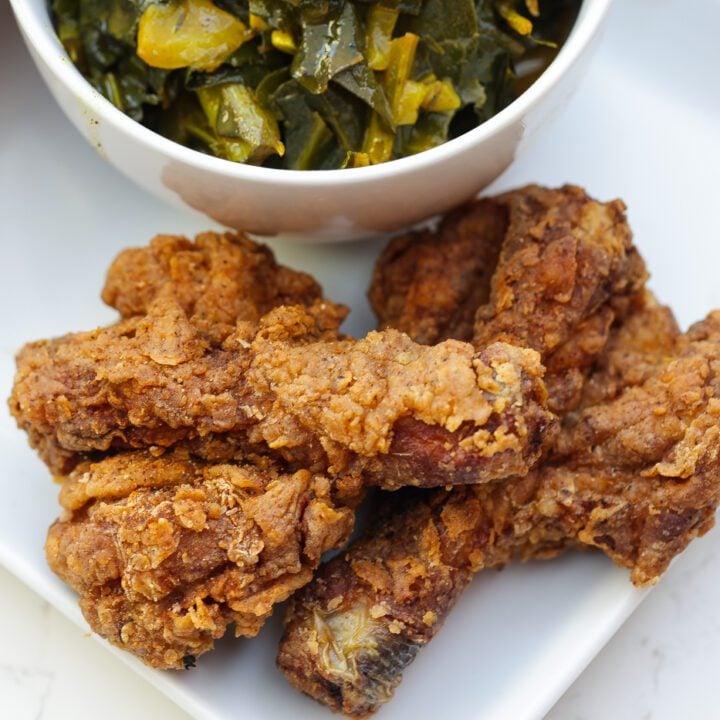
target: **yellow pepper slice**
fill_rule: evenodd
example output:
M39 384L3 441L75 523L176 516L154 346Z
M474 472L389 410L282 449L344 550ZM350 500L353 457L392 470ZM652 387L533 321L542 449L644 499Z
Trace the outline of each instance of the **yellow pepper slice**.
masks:
M394 110L394 119L397 125L413 125L417 122L419 110L424 101L427 94L427 86L423 83L412 80L407 80L404 85L401 95Z
M169 70L188 67L198 70L212 71L220 65L246 41L255 35L241 21L216 6L209 0L177 0L168 4L154 4L147 7L140 19L137 40L137 55L150 66Z
M519 13L513 8L509 0L503 0L497 3L496 7L498 12L501 16L515 32L522 36L530 36L533 30L533 24L530 20Z
M271 34L271 44L278 50L287 54L294 54L297 50L297 46L291 33L280 30L273 30Z
M385 123L377 113L373 112L364 136L362 150L362 154L366 156L370 164L377 164L388 161L392 158L393 149L395 138L395 134L387 128Z
M393 120L396 125L414 124L417 120L417 114L427 91L426 85L410 79L420 36L408 32L404 36L394 39L390 43L389 60L387 68L384 74L383 84L390 106Z
M462 103L450 80L438 80L434 79L427 84L425 95L421 104L423 108L431 112L447 112L456 110L460 108Z
M369 67L374 70L383 70L387 68L390 60L390 45L393 33L399 14L398 10L377 4L372 6L369 12L367 23L367 44L366 57Z
M270 29L270 25L261 17L253 13L249 13L249 23L251 28L256 31L262 32L266 31Z
M348 152L342 167L346 168L365 167L370 165L371 163L370 159L367 153L363 152Z

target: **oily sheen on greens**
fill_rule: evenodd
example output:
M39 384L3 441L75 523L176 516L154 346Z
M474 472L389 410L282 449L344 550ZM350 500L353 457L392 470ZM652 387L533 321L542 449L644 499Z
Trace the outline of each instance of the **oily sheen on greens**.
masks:
M546 66L572 24L579 0L490 0L385 0L380 4L361 0L56 0L52 4L57 33L73 62L94 87L123 112L153 130L184 145L229 160L290 169L329 169L377 164L437 146L494 115Z

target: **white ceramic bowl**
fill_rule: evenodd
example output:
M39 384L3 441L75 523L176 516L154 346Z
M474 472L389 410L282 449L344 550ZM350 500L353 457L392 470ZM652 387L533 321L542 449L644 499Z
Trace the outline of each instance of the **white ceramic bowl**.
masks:
M440 213L476 194L506 169L534 131L565 100L581 78L592 46L597 38L611 0L585 0L573 30L555 60L525 93L487 122L437 148L377 166L329 171L298 171L271 169L233 163L191 150L154 133L123 114L92 88L70 61L53 30L46 0L10 0L14 13L38 69L63 110L94 148L120 171L146 189L172 203L197 209L224 225L263 235L284 234L304 239L331 240L349 239L394 230Z

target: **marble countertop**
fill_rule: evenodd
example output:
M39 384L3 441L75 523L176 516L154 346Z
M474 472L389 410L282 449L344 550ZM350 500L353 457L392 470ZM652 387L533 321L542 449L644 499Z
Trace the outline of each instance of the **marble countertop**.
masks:
M720 657L720 528L694 543L674 564L662 581L547 715L548 720L662 720L717 718L717 669ZM3 640L0 658L0 718L11 720L64 720L148 718L155 720L185 720L188 716L90 637L63 617L8 572L0 568L0 594L3 611L0 615L0 636Z

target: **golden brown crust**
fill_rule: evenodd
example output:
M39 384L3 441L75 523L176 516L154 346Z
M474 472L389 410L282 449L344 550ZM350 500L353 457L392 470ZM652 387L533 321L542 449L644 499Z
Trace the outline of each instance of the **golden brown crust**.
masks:
M94 631L155 667L177 668L212 647L213 641L224 634L228 623L235 623L236 635L255 636L275 605L309 580L323 552L344 543L353 526L353 509L361 497L359 492L340 501L329 479L303 471L285 475L270 465L262 468L236 463L214 464L197 462L178 450L158 457L138 450L79 466L62 485L60 500L65 512L49 531L46 549L49 566L80 594L82 611Z
M381 513L373 527L345 553L321 567L314 580L291 600L277 659L278 667L295 687L336 711L355 717L365 717L390 699L405 667L435 633L472 576L466 553L472 542L482 546L482 529L486 521L469 488L459 488L451 497L444 491L425 492L401 491L390 502L393 511ZM448 529L442 516L444 506L452 520ZM459 545L462 559L453 557ZM461 515L452 514L457 506Z
M615 323L605 348L595 364L591 375L583 385L579 408L596 405L616 397L623 388L642 384L660 363L668 361L675 351L680 331L672 311L659 303L652 293L646 290L638 293L632 297L621 321Z
M632 243L632 236L625 214L625 205L620 201L601 203L590 198L580 187L568 186L555 190L532 185L496 198L497 202L508 210L509 224L496 271L493 276L489 303L477 311L474 342L479 343L501 339L537 349L544 358L570 338L578 325L609 301L633 295L643 285L647 275L642 261Z
M393 238L377 260L368 294L371 305L378 318L378 328L390 327L405 332L417 342L430 345L449 338L472 342L476 310L489 301L490 281L496 266L507 228L507 213L505 208L491 199L484 199L458 208L443 219L435 231L413 232Z
M284 305L309 305L322 299L322 288L310 275L278 265L269 247L252 242L242 234L201 233L192 241L180 236L158 235L145 247L123 250L113 262L107 275L102 297L108 305L117 309L122 318L146 315L155 299L161 294L171 292L192 325L207 339L216 344L221 343L235 328L238 321L255 322L271 309Z
M543 439L553 425L553 418L544 408L546 397L541 378L544 371L535 352L498 342L476 353L470 344L448 341L430 347L419 345L395 330L371 333L364 339L300 345L261 333L253 345L254 358L248 378L255 388L272 393L275 399L266 417L292 417L311 435L314 431L327 455L331 474L351 468L389 489L403 485L435 486L456 483L488 481L516 473L524 474L539 457ZM288 446L295 438L279 435L272 446Z
M561 416L578 404L585 377L604 347L611 324L624 315L632 297L642 289L647 276L643 262L633 245L622 202L598 203L579 188L570 185L556 190L530 186L494 198L483 199L459 209L443 220L436 231L411 234L394 239L379 258L368 295L382 327L394 326L409 333L417 342L430 343L449 337L471 340L478 349L497 339L537 350L546 365L550 410Z
M83 456L120 447L170 446L182 438L197 451L215 461L253 452L246 439L226 432L237 418L246 386L242 381L244 336L252 333L260 317L278 305L312 306L322 336L335 338L346 309L323 301L321 287L309 276L278 265L270 250L240 235L203 233L193 241L174 236L156 236L148 247L126 250L111 264L102 298L120 311L123 320L109 327L26 345L17 356L18 370L9 408L54 473L68 473ZM213 437L220 428L222 441ZM189 423L195 426L187 439Z

